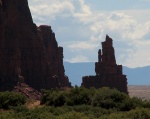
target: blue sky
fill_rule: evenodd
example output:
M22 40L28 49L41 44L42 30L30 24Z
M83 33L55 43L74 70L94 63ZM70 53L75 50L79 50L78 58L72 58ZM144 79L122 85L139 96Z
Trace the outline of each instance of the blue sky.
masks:
M56 35L57 40L59 45L64 47L64 61L73 62L97 62L97 55L98 49L101 49L101 42L105 40L106 33L113 39L113 44L115 48L116 59L118 64L121 64L125 66L132 67L139 67L143 66L150 65L150 4L150 0L90 0L28 0L30 8L34 22L38 25L46 24L51 26Z

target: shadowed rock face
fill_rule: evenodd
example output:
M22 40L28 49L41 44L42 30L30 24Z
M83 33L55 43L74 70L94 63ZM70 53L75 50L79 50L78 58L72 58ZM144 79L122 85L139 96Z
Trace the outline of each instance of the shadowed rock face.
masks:
M116 62L115 56L114 49L112 45L112 39L108 36L106 36L106 40L103 42L102 43L102 52L100 49L98 52L98 62L95 63L95 68L96 76L86 76L82 78L82 83L81 85L88 88L93 87L98 88L105 87L116 88L120 91L127 93L128 93L127 88L127 80L126 75L123 75L122 72L122 65L117 65Z
M18 81L26 83L34 88L39 89L43 88L47 89L54 88L58 87L58 88L71 86L68 80L68 77L64 75L63 58L63 48L58 46L55 36L50 26L41 26L37 27L33 22L29 8L27 0L0 0L0 90L4 90L11 89Z

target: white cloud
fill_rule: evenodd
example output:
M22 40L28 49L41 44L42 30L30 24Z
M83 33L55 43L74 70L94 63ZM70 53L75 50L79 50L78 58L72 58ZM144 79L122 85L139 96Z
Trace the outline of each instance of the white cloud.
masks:
M91 10L89 6L85 5L84 0L79 0L80 4L80 11L79 12L75 12L74 15L74 17L80 20L81 22L86 23L90 22L89 16L90 18L92 15L92 14Z
M75 43L68 46L70 48L74 50L88 50L97 48L99 45L100 44L95 44L91 42L75 42Z
M64 49L68 49L64 51L65 60L72 62L93 61L92 54L97 54L98 49L101 48L100 43L105 40L106 33L113 38L116 52L116 58L119 63L127 66L134 67L145 65L150 65L150 60L149 55L150 47L150 9L138 9L105 11L94 11L86 4L85 0L49 0L51 1L45 0L29 0L30 6L33 16L34 21L38 24L44 24L53 25L52 29L55 29L57 40L59 44L63 44ZM80 39L77 42L76 39ZM98 60L96 58L94 62ZM72 54L70 58L71 52L74 56ZM119 43L119 45L115 45Z
M119 12L113 12L112 14L111 12L107 19L108 26L110 27L110 30L120 30L118 29L125 30L131 30L132 26L137 23L136 22L132 17L131 17L123 13Z
M42 22L46 22L47 20L51 21L56 19L56 16L63 16L67 17L65 16L72 14L74 10L75 9L73 4L72 4L71 0L49 0L51 1L43 0L29 0L30 6L30 8L33 15L34 13L34 18L38 18L37 17L41 19L43 17L45 17L45 20Z
M80 56L76 56L70 59L66 60L67 61L72 63L79 62L89 62L88 58L84 56L78 55Z
M135 52L130 52L130 55L129 53L128 58L124 63L126 66L134 67L138 67L145 66L150 64L149 61L150 63L149 50L146 50L140 49Z

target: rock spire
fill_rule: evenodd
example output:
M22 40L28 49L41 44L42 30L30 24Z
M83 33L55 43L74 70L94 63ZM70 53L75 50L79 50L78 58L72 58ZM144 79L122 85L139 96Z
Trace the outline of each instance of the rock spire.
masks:
M103 43L102 41L102 50L99 50L98 53L98 62L95 63L95 70L96 76L84 76L82 79L82 86L89 88L92 87L98 88L105 87L116 88L120 91L123 92L128 93L127 88L127 80L126 75L123 75L122 72L122 65L117 65L116 62L114 49L113 45L113 41L107 34L106 39Z

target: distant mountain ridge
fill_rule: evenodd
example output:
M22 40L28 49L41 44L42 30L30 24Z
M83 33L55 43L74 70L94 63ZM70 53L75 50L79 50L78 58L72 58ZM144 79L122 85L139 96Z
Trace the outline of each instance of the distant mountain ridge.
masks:
M95 72L95 63L93 62L74 63L64 62L65 72L73 86L76 85L80 86L82 81L82 77L85 76L92 75L96 75ZM150 85L150 66L141 67L135 68L129 68L125 66L123 66L123 74L127 75L128 83L128 85Z

